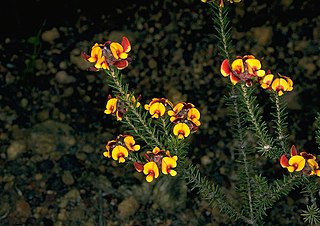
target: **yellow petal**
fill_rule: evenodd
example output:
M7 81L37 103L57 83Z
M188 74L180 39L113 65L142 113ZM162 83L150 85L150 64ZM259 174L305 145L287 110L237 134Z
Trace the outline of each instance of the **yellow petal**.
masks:
M119 59L119 53L122 53L123 51L123 47L121 46L122 45L116 42L112 42L110 45L110 49L114 58L117 59Z
M305 166L306 161L302 156L296 155L294 156L292 156L289 160L288 162L290 166L294 166L295 167L295 171L301 171Z
M116 112L117 108L116 105L117 107L117 103L118 99L116 98L113 98L109 99L106 106L106 110L103 112L106 114L111 114Z
M190 132L190 130L189 126L185 123L179 123L174 126L173 131L174 135L178 136L179 139L183 139L185 137L189 136Z
M112 150L112 158L115 160L123 161L124 160L120 158L124 158L128 156L128 151L125 147L118 145Z
M157 103L152 104L149 110L150 113L153 117L158 118L160 116L164 115L164 114L166 110L165 106L161 103L157 102Z
M238 74L243 73L244 71L244 67L243 60L241 59L237 59L233 61L231 65L232 70L236 71Z

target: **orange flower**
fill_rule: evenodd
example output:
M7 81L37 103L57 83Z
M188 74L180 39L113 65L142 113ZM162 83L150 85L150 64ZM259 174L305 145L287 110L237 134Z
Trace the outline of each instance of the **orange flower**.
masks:
M247 86L251 86L252 84L252 80L257 77L262 77L265 75L265 71L261 69L261 62L252 55L246 55L242 57L240 56L239 56L230 65L228 59L223 60L220 70L221 74L225 77L229 76L232 83L234 85L241 81L245 82Z
M301 171L305 166L306 160L301 156L297 155L290 157L289 161L285 155L282 155L280 159L280 163L283 168L287 168L289 172Z
M131 45L129 41L126 37L122 37L122 43L120 44L116 42L112 42L110 45L110 47L113 57L118 60L119 59L127 59L128 55L128 51L129 53L131 49Z
M175 168L177 165L177 156L172 156L174 157L165 157L162 159L162 163L161 165L162 169L162 173L165 174L170 174L172 176L176 176L177 174L178 173L174 170L172 169Z
M301 152L299 155L295 146L293 144L290 150L290 154L291 156L289 160L288 159L285 155L282 155L280 159L280 163L283 168L287 168L289 172L296 172L300 171L304 174L309 175L315 175L320 176L320 171L318 163L316 161L316 157L313 155L306 152Z
M144 108L149 111L150 115L151 113L152 118L158 118L164 115L167 110L167 107L172 107L172 103L168 100L164 98L153 98L149 104L145 104Z
M178 123L174 126L173 130L174 136L175 134L178 138L179 139L183 139L189 136L190 132L190 130L189 126L185 123Z
M159 170L157 164L154 162L149 162L144 165L143 172L143 173L148 176L146 176L146 180L147 182L151 182L155 179L153 178L158 178L159 174Z
M114 114L117 110L117 105L118 99L116 98L110 98L107 102L106 108L104 112L106 114Z
M106 150L103 154L104 156L108 158L112 157L115 160L120 162L118 163L122 163L125 162L125 158L128 157L129 153L134 151L138 151L140 149L140 145L135 144L135 142L134 138L130 135L118 135L116 139L114 140L109 141L106 146Z
M122 37L122 41L120 45L120 43L108 41L103 44L100 44L96 43L92 48L90 56L83 52L81 54L82 58L83 58L87 61L93 63L95 63L94 67L89 67L89 70L96 71L103 69L110 70L110 65L114 65L117 69L121 70L127 67L129 63L132 59L129 55L130 49L131 51L131 46L130 42L126 37Z
M260 84L263 89L271 89L271 87L270 86L273 80L274 76L273 74L269 74L265 75L260 81Z
M283 95L285 91L287 91L289 87L289 83L283 78L278 78L274 79L274 80L271 85L272 89L277 92L279 96L282 96Z
M134 138L133 137L129 135L125 135L124 142L125 144L128 149L128 150L132 151L136 151L140 150L140 145L136 145L135 142Z
M118 160L120 164L125 162L125 158L128 157L128 151L125 147L118 145L112 150L112 157L114 160Z
M106 114L110 114L115 115L117 120L120 121L122 120L123 115L127 112L126 103L123 101L118 98L120 97L116 97L114 98L110 95L108 95L108 100L105 111L103 112ZM128 100L132 102L134 105L134 106L138 108L140 106L140 102L133 96L130 97L130 94L127 94L127 96Z
M193 122L196 126L200 126L200 124L201 124L199 120L200 118L200 114L199 110L195 108L191 108L188 112L187 115L187 119Z

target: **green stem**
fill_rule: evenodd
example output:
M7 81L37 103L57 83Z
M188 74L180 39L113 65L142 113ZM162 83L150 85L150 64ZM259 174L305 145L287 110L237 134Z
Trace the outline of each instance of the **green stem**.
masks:
M249 167L248 162L247 155L245 151L246 148L245 143L245 139L242 132L243 130L241 124L241 120L240 113L237 101L237 96L234 89L234 86L232 86L231 95L231 97L234 109L234 112L236 116L236 121L238 134L240 145L239 149L241 154L243 158L245 173L246 177L247 189L248 201L250 212L250 218L252 222L256 222L254 220L253 208L252 199L252 189L250 181Z
M110 73L112 79L115 86L115 87L122 96L127 105L130 109L130 110L134 115L138 121L142 126L149 136L150 139L160 148L164 148L163 144L162 144L154 133L154 132L147 124L138 111L135 105L135 103L132 103L130 95L128 98L127 92L126 92L120 82L118 78L118 73L120 72L116 73L113 69ZM137 131L134 125L127 116L127 121L133 130ZM139 133L136 134L139 134L142 139L145 140L144 136Z
M251 225L255 224L255 222L243 215L234 208L228 201L225 195L221 191L221 189L217 186L211 181L210 181L205 177L200 175L199 169L195 167L185 159L181 160L182 169L181 173L182 173L184 178L186 179L188 184L193 184L193 188L199 188L199 193L203 198L207 200L212 204L218 207L222 212L226 214L231 218L237 220L239 219Z
M281 147L283 151L287 149L286 141L285 140L286 136L284 131L283 128L285 128L285 125L283 125L282 116L281 112L280 101L279 97L277 93L275 93L275 99L276 109L277 123L278 139L280 142Z
M262 117L258 111L257 106L255 106L255 99L251 97L252 96L248 94L246 85L245 84L241 84L241 88L240 93L242 94L244 103L246 107L246 110L249 116L250 122L252 123L255 133L256 137L257 135L259 148L262 149L263 153L272 158L277 158L278 156L273 153L272 154L273 148L273 140L266 132L267 130L265 122L261 120Z
M220 27L221 41L223 48L224 53L227 59L230 59L229 51L228 50L228 43L229 45L226 32L224 25L223 8L224 7L218 7L219 9L218 17L220 24L219 22Z

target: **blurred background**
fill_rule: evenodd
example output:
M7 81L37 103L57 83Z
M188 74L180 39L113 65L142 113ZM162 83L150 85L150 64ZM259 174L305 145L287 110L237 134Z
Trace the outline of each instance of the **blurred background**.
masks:
M230 197L234 196L232 189L235 169L234 141L229 129L230 123L224 96L228 94L226 87L229 81L220 74L221 56L218 49L209 7L197 0L161 1L97 1L80 3L76 1L39 1L5 1L0 9L1 26L0 45L0 143L0 225L233 225L216 208L212 208L178 178L162 178L151 184L146 183L142 175L136 172L131 165L119 165L112 160L103 158L102 154L106 143L122 132L120 125L114 118L103 113L108 95L113 90L106 84L103 72L94 73L86 70L89 65L79 56L82 51L89 53L92 45L110 40L120 42L122 36L127 36L131 42L135 60L123 72L124 80L130 84L130 89L142 96L142 104L147 103L154 97L166 97L174 103L185 101L193 103L201 112L201 129L191 137L188 157L209 179L221 185ZM285 96L288 106L288 123L289 145L295 144L298 150L319 154L318 146L315 141L315 118L320 106L319 99L320 61L319 57L320 17L315 0L302 1L284 0L271 2L266 0L258 1L244 0L240 3L229 5L235 55L252 54L261 59L263 68L291 77L294 83L294 90ZM268 225L301 225L300 213L305 207L306 200L301 198L298 190L285 197L272 209L268 211ZM259 166L263 175L276 178L287 172L280 168L278 162L262 162ZM258 97L262 105L266 121L272 126L270 114L273 105L262 90Z

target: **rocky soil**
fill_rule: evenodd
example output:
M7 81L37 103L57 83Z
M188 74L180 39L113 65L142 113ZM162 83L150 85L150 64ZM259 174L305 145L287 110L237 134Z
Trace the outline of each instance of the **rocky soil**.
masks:
M106 142L116 136L121 129L113 118L103 113L108 95L111 91L102 72L95 73L86 71L88 65L80 56L81 51L89 52L92 45L96 42L102 43L107 40L119 41L123 35L130 39L135 60L123 72L125 80L136 93L142 95L142 102L146 103L153 97L166 97L173 102L186 101L196 104L201 113L202 128L191 139L189 157L199 168L203 174L228 189L232 180L234 156L230 148L233 144L228 127L228 120L224 97L227 93L226 86L227 80L220 75L219 68L221 60L216 44L210 13L207 6L199 1L189 0L165 1L127 1L98 4L89 2L84 6L79 3L58 1L51 7L44 7L44 1L32 1L28 7L33 7L26 13L23 9L26 5L15 2L8 3L12 10L8 29L4 30L0 44L0 204L0 225L57 226L90 225L173 225L232 225L217 209L213 209L182 181L178 178L162 179L149 185L130 165L120 166L102 155ZM320 18L315 0L301 1L286 0L276 1L254 1L244 0L239 4L230 6L230 14L233 26L234 52L238 55L252 54L262 58L264 66L285 75L291 76L294 82L294 90L287 95L289 140L315 154L319 154L314 137L314 119L320 108L319 95L320 73L319 43L320 39ZM268 225L302 225L298 210L306 207L295 191L288 197L284 197L281 202L268 212ZM2 25L9 14L6 10L1 10Z

